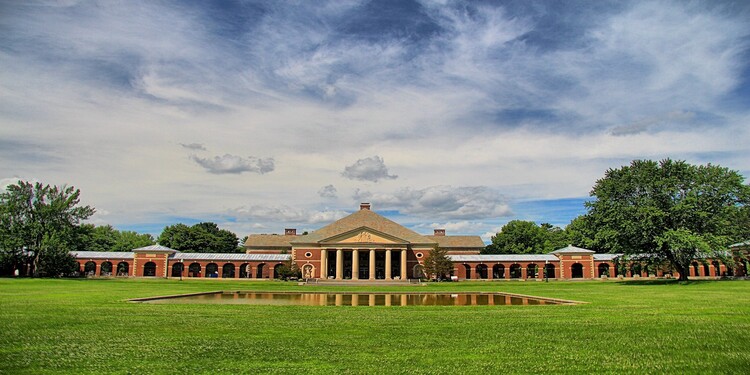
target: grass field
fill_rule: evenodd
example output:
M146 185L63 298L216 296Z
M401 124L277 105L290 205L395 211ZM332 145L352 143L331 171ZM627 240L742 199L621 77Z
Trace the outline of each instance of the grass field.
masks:
M750 281L697 281L682 285L672 282L537 282L449 283L396 287L299 287L292 283L191 280L25 280L0 279L0 374L81 373L281 373L313 374L356 373L672 373L750 373ZM364 291L500 291L585 301L589 304L570 306L326 307L322 306L168 305L128 303L127 298L215 290L290 290L294 289Z

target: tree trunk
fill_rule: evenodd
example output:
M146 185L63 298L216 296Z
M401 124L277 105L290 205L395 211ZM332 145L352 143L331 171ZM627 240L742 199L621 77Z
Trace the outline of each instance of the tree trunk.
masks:
M680 275L679 277L679 281L688 281L689 271L689 266L687 267L683 267L679 265L676 265L676 267Z

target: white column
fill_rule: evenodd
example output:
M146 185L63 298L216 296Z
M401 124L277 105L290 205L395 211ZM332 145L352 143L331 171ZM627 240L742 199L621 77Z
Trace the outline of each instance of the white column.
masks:
M342 280L343 278L343 250L341 249L337 249L336 254L336 267L335 276L336 280Z
M391 249L386 249L385 270L385 279L389 281L392 277L391 272L392 260L392 256Z
M354 280L358 280L359 278L359 256L358 249L354 249L352 252L352 279Z
M401 280L406 280L407 278L407 250L402 248L401 253Z
M374 281L375 277L375 250L370 248L369 253L369 279Z
M323 279L327 279L327 250L323 249L320 254L321 257L320 262L320 270L321 276L319 276Z

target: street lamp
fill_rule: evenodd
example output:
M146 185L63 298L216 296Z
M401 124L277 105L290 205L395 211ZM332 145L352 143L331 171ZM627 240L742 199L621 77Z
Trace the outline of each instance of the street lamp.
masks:
M180 263L182 266L180 272L180 281L182 281L183 274L185 270L184 267L184 260L182 259L180 259Z
M545 282L548 282L548 267L549 261L547 260L545 261L544 274Z

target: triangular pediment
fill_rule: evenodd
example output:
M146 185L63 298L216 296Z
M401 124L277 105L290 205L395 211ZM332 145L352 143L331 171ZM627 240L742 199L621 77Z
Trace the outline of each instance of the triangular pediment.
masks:
M319 241L322 243L331 244L404 244L408 242L388 234L376 231L366 227L363 227Z

